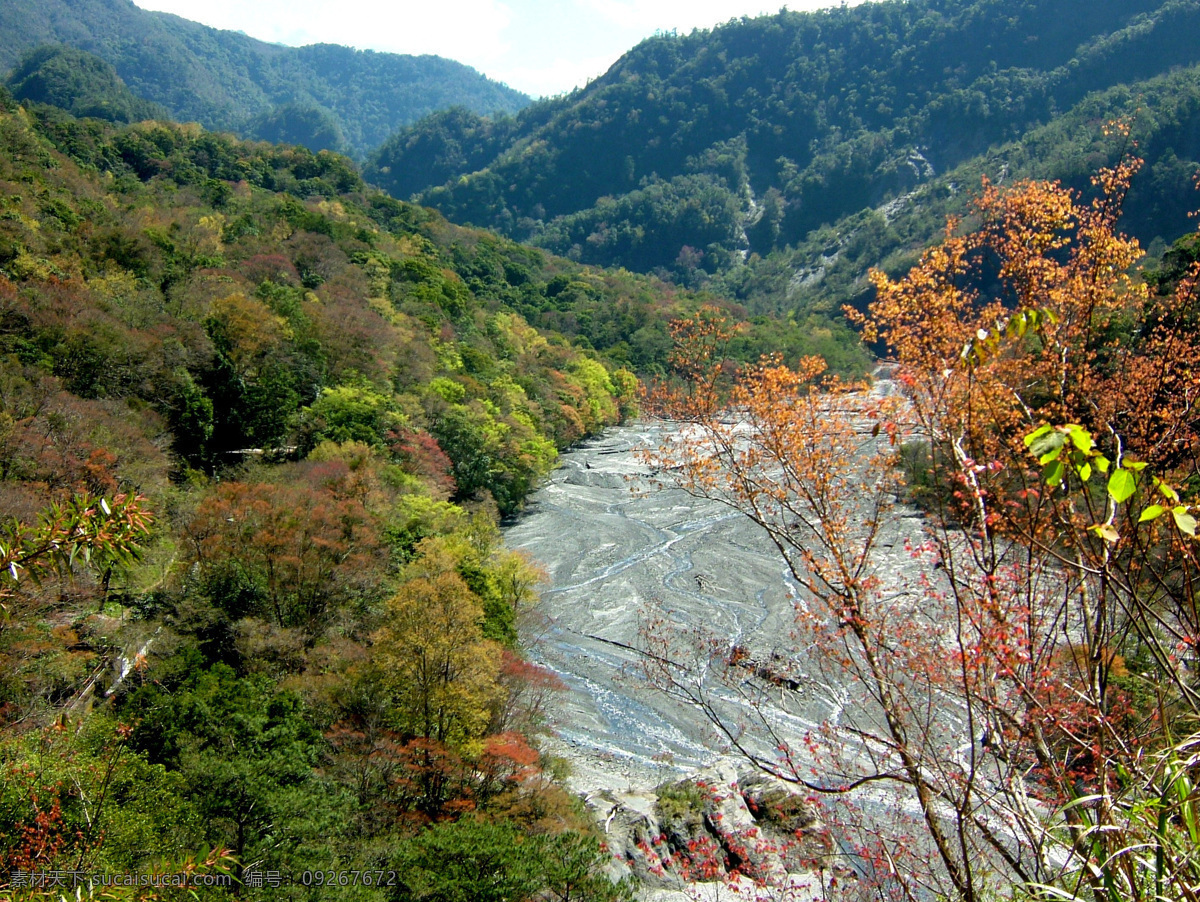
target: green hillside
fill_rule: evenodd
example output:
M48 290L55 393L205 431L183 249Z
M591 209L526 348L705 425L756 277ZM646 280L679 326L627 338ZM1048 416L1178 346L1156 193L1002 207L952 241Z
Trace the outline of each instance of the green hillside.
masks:
M568 96L534 104L513 117L482 118L460 111L438 113L399 132L373 156L365 175L399 197L414 196L456 220L494 228L586 262L657 272L689 285L760 279L759 266L742 263L798 246L847 217L867 217L988 152L1059 119L1092 93L1127 85L1133 96L1149 81L1200 61L1200 5L1193 0L1025 0L1017 3L992 0L890 0L810 13L783 12L681 36L657 36L632 49L603 77ZM1200 157L1200 143L1184 128L1172 145L1180 168ZM785 265L800 282L834 252L827 253ZM1052 159L1043 167L1031 160L1028 174L1054 174ZM1168 238L1179 222L1155 226ZM904 246L904 240L883 248L884 256ZM769 305L782 308L787 300L777 293Z
M821 523L822 548L861 546L853 521L866 524L881 567L929 554L929 574L910 582L932 599L958 540L881 544L899 482L859 478L864 450L890 438L910 478L911 498L961 532L969 554L985 539L1008 556L1025 535L1042 543L1051 572L1068 559L1062 549L1107 552L1171 524L1182 541L1194 533L1197 238L1167 244L1192 226L1190 186L1200 170L1200 0L915 0L744 20L684 37L660 36L637 46L602 79L566 97L522 108L523 98L440 59L371 54L326 45L290 50L109 0L9 0L0 6L0 898L64 899L72 889L29 885L30 874L188 874L190 886L106 886L90 895L108 900L632 900L632 886L614 883L612 853L584 803L567 792L565 765L543 750L554 698L565 686L521 641L548 634L535 603L546 576L531 559L504 547L500 526L523 510L563 450L672 398L691 427L717 415L734 444L711 446L692 428L679 431L697 452L694 474L747 460L753 468L786 446L819 490L773 495L763 469L722 499L785 514L775 538ZM872 364L868 351L839 315L870 298L868 268L899 274L953 214L1010 237L1028 274L1020 311L992 243L960 243L962 266L939 269L932 254L881 336L923 362L937 407L982 372L981 455L956 442L965 430L929 428L926 446L892 423L863 426L879 413L798 393L816 385L819 360L801 363L812 382L781 375L771 361L822 356L834 376L859 376ZM1161 258L1157 270L1103 227L1083 230L1060 196L1028 185L1036 210L1013 228L994 228L1021 191L982 212L967 205L983 181L1053 176L1084 193L1099 168L1134 152L1146 161L1127 198L1124 222ZM1147 627L1169 643L1092 645L1130 700L1112 706L1126 760L1151 760L1156 747L1124 740L1193 725L1149 681L1154 670L1183 684L1194 674L1170 619ZM991 716L1072 733L1071 745L1040 750L1070 787L1068 811L1091 779L1085 759L1098 746L1073 691L1057 698L1014 691L1009 709L982 642L956 646ZM863 675L849 642L875 628L845 600L885 594L873 570L832 566L793 544L819 581L787 583L828 608L829 661ZM829 892L873 892L856 861L896 874L873 832L811 836ZM688 628L686 653L717 667L750 699L809 689ZM1012 792L1037 823L1069 798L1050 799L1021 747L963 730L968 747L1012 768ZM900 624L862 660L882 660L905 710L915 606L906 584L881 622ZM972 623L997 624L995 662L1027 666L1026 643L989 606L1010 586L1020 619L1041 582L977 580L988 605ZM695 817L721 817L664 787L658 809L683 811L680 848L708 854L690 830ZM867 758L920 786L950 742L896 772L887 742ZM1067 532L991 532L1058 503ZM949 645L936 628L919 655L941 693ZM1179 598L1195 567L1155 570L1149 595ZM408 117L450 106L395 134L363 170L337 148L361 154ZM1017 428L1036 414L1056 444L1045 462ZM743 800L780 824L801 823L771 792ZM1168 799L1154 778L1113 782L1122 798ZM1144 809L1194 862L1192 835L1155 807ZM1105 421L1152 439L1153 457L1094 425ZM774 435L745 430L768 405L784 428ZM730 875L752 859L737 843L719 849ZM1069 580L1061 611L1107 566ZM1109 495L1109 519L1085 529L1087 506ZM1046 635L1047 667L1080 669ZM685 662L650 645L647 656L676 674ZM762 395L732 385L740 363ZM908 291L877 277L881 299ZM824 867L840 846L853 867Z
M165 108L137 97L120 78L113 67L95 55L63 45L39 47L25 56L7 79L8 88L15 99L59 107L80 118L88 117L123 123L170 118Z
M334 126L339 148L361 158L396 129L434 111L457 105L482 113L517 111L529 98L458 63L435 56L411 56L355 50L331 44L292 48L265 43L238 33L213 29L175 16L142 10L128 0L8 0L0 6L0 73L11 69L31 50L45 44L64 44L93 53L110 63L136 96L163 105L176 121L196 121L208 128L231 130L247 136L295 140L309 134L313 126L295 120L327 118ZM280 131L280 122L292 121L292 131Z
M670 302L642 303L654 285L629 276L617 287L579 266L446 221L367 187L347 158L153 122L122 126L40 105L18 106L0 92L0 872L72 868L98 873L211 873L241 880L240 889L157 890L154 899L245 898L251 869L288 875L282 898L311 898L299 875L327 869L376 870L450 890L469 885L442 866L448 850L470 848L506 876L503 890L525 898L567 883L597 902L624 898L604 877L601 846L533 746L553 677L519 658L514 621L533 599L539 571L501 545L496 525L554 465L558 449L621 419L635 406L636 378L561 334L533 329L516 308L569 310L567 299L583 292L654 321L670 314ZM379 890L335 883L320 898L386 898ZM437 654L445 667L436 681L421 680L421 662ZM145 893L108 887L105 898L146 899Z
M867 271L875 266L897 277L916 261L919 251L941 239L947 217L968 215L970 200L979 194L983 179L1006 184L1021 179L1056 179L1086 195L1092 192L1091 178L1100 167L1116 163L1123 153L1133 152L1146 159L1123 206L1122 227L1140 239L1152 256L1158 256L1175 238L1195 230L1193 211L1200 207L1195 181L1200 167L1200 67L1186 67L1157 78L1093 94L1046 125L1030 129L1020 140L999 144L878 207L856 211L810 232L804 239L721 274L708 282L712 289L756 311L838 311L845 302L862 307L871 297ZM1116 119L1130 123L1129 137L1105 127Z

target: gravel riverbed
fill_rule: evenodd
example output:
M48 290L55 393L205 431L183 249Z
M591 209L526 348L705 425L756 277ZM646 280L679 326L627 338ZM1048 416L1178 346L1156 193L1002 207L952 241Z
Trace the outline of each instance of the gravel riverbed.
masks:
M654 475L634 450L657 443L664 425L639 424L614 429L566 454L548 483L534 495L525 513L505 530L507 546L526 551L546 568L550 577L538 615L523 629L530 656L556 673L569 688L555 703L552 750L572 763L571 786L577 791L645 789L728 755L728 740L698 711L647 687L639 677L640 632L648 617L663 616L681 628L700 626L764 659L777 649L802 670L806 665L791 641L796 592L778 552L759 528L742 515L718 503L695 498L680 490L657 487ZM797 706L794 694L787 709L770 712L778 729L794 740L820 721L833 717L851 700L825 688ZM897 546L895 567L903 567L902 540L920 529L907 512L897 511L889 544ZM724 698L731 721L738 720L738 699Z

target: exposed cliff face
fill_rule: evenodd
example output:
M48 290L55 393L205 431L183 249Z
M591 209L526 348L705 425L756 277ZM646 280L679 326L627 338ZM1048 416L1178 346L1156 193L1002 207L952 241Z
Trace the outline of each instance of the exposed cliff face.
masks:
M815 809L794 786L756 771L738 771L731 763L722 762L650 791L601 791L588 796L586 802L602 826L604 837L613 858L613 877L635 875L646 889L644 897L664 902L710 898L737 889L739 899L782 898L798 901L823 898L826 881L833 873L832 843Z

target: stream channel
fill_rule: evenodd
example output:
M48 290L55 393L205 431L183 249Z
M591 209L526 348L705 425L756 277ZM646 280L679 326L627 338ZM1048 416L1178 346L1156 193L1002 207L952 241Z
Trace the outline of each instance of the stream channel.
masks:
M537 616L523 630L529 657L553 671L568 687L554 703L549 750L571 763L570 787L577 792L644 791L729 754L728 742L700 712L647 686L640 676L639 653L643 623L656 612L683 629L699 627L750 651L761 661L777 650L803 673L806 663L791 642L796 592L779 554L764 533L746 517L718 503L695 498L680 490L656 487L649 467L634 450L657 444L663 424L636 424L613 429L565 454L549 482L533 496L524 514L504 531L508 547L525 551L546 568L549 578ZM826 689L769 713L778 732L792 743L821 721L838 719L841 710L854 702L847 692ZM913 567L902 545L920 532L920 520L913 511L898 509L889 525L883 564L897 574ZM736 720L738 700L727 695L723 702L731 720Z

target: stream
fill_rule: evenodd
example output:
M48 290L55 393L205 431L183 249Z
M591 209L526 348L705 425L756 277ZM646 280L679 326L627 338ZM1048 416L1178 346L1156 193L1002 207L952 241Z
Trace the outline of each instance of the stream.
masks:
M746 517L716 502L698 499L678 489L657 487L648 465L637 458L635 448L657 444L663 424L637 424L613 429L565 454L549 482L532 497L525 513L504 531L507 546L527 552L550 574L538 612L522 629L529 657L554 672L568 687L555 702L549 750L571 763L570 787L577 792L645 790L729 754L728 741L699 710L647 687L640 673L641 628L656 613L680 629L702 628L765 659L777 648L801 672L807 665L790 640L797 592L780 556L765 534ZM850 694L826 689L767 712L776 730L792 742L824 720L836 721ZM919 532L919 519L898 510L888 543L896 548L894 569L901 569L903 539ZM746 719L745 702L718 688L716 702L731 720Z

